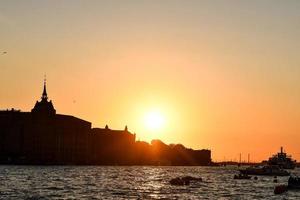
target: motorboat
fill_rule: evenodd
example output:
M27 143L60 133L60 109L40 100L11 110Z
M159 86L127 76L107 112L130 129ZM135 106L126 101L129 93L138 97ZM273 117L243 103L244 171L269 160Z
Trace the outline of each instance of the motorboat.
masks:
M234 175L234 179L252 179L250 178L252 177L247 174L237 174L239 175Z
M290 176L288 180L288 188L291 189L300 189L300 177L296 176Z
M253 175L257 175L274 176L289 176L290 174L291 173L281 168L276 165L264 165L266 166L262 166L248 167L249 168L239 170L241 174Z

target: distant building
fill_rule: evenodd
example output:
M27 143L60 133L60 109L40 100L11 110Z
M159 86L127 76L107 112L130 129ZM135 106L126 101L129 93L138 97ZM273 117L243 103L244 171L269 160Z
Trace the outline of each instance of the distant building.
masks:
M72 116L66 115L56 114L52 101L48 99L46 88L46 82L44 82L44 87L41 100L37 102L31 112L22 112L14 109L10 110L0 111L0 161L5 162L39 164L87 164L91 159L98 158L92 154L98 151L93 149L100 149L103 142L112 142L117 141L121 144L125 141L131 144L135 142L135 136L126 130L122 131L118 131L107 129L92 129L90 122Z
M178 165L182 164L189 165L208 165L211 161L211 154L209 150L200 150L196 151L182 147L178 148L174 148L166 145L168 153L162 154L153 153L156 147L147 143L135 142L135 134L130 133L127 126L122 130L112 130L106 124L105 128L90 128L92 127L90 122L68 115L56 114L56 111L51 100L49 102L46 87L46 83L45 81L41 100L37 102L31 112L23 112L13 109L0 111L0 163L11 164L89 164L112 165L151 164L165 163Z

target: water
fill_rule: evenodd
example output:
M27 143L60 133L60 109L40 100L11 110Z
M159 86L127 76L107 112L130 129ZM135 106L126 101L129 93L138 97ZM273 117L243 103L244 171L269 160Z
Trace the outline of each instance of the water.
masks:
M280 184L287 183L288 177L278 177L278 183L273 183L273 177L258 177L258 180L234 180L233 175L238 172L236 167L152 167L136 166L128 167L86 166L0 166L0 199L106 199L223 199L300 199L300 191L290 191L281 195L273 195L274 186ZM174 177L187 175L194 176L203 178L203 182L192 183L188 186L171 186L168 181ZM292 173L300 175L300 170L296 169Z

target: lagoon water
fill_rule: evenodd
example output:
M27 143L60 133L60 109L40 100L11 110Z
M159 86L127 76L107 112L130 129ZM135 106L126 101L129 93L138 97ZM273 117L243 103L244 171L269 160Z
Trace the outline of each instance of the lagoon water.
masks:
M288 177L278 177L278 183L273 183L273 177L258 177L258 180L234 180L233 177L238 168L233 166L221 167L160 167L138 166L120 167L122 166L21 166L0 166L0 199L104 199L300 199L300 191L290 191L281 195L273 195L274 185L287 183ZM203 178L203 182L195 183L191 182L189 186L171 186L168 181L172 178L187 175L194 176ZM291 172L300 175L300 170L296 169Z

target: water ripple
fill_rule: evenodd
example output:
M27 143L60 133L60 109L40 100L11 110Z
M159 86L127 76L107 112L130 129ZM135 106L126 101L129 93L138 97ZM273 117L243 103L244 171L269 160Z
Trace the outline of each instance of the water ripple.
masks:
M300 199L300 191L290 191L282 195L277 196L273 194L274 185L286 183L288 177L278 177L279 183L273 183L273 177L259 177L258 180L234 180L233 176L237 171L236 167L151 167L137 166L123 167L113 166L109 167L99 166L0 166L0 199L26 199L30 200L41 199L143 199L228 199ZM168 180L179 176L195 176L203 178L203 182L194 182L187 186L171 186ZM293 172L299 174L300 170L298 169Z

